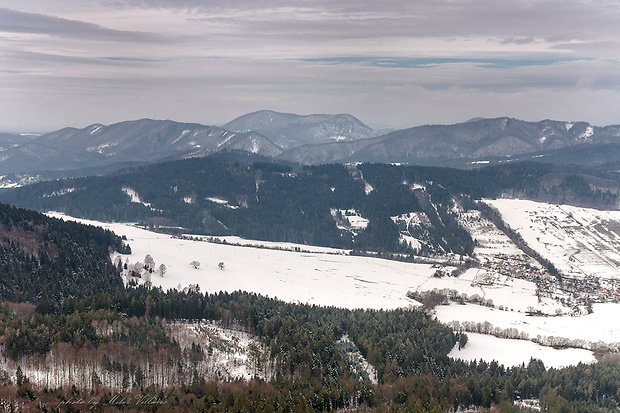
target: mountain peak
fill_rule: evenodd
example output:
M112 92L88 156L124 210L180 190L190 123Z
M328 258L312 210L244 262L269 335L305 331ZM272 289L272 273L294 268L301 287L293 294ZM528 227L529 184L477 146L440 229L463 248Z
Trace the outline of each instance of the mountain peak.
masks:
M375 137L380 134L360 121L360 120L349 114L322 114L300 115L288 113L282 113L269 110L263 110L242 115L222 126L226 129L237 132L255 131L265 136L284 149L310 144L320 144L335 141L351 141Z

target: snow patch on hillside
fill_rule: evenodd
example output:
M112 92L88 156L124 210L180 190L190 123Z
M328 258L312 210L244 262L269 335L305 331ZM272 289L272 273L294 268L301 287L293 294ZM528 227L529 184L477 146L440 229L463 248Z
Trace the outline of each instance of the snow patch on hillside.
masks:
M182 139L184 137L191 131L189 130L184 130L179 136L179 137L175 139L175 140L171 142L171 146L172 145L176 143Z
M355 168L355 171L359 174L359 178L361 179L365 186L365 194L368 195L375 189L365 180L365 179L362 172L359 169Z
M254 138L253 138L251 142L252 144L250 151L253 153L258 153L260 147L258 139Z
M337 209L333 208L329 210L336 223L338 228L344 230L353 231L358 230L362 230L366 229L369 222L369 220L361 216L359 212L353 209L343 210L345 209Z
M592 136L593 134L594 136L594 129L590 126L588 126L584 132L580 137L581 138L585 140L586 140Z
M52 192L52 193L43 195L43 198L47 198L51 197L62 196L66 194L71 193L75 191L75 188L65 188L60 190Z
M207 197L206 200L232 209L238 209L238 206L230 205L228 201L220 198L214 197Z
M355 344L350 339L348 335L344 335L336 342L336 346L345 360L354 379L361 382L368 381L374 384L378 384L377 373L376 369L365 359Z
M103 144L96 146L89 147L85 150L91 152L96 152L100 154L104 154L105 149L108 148L112 147L118 144L114 143L103 143Z
M99 132L103 127L102 125L98 125L94 127L89 133L92 135L93 135Z
M150 208L152 204L142 201L141 199L137 192L132 189L128 187L123 187L122 190L125 193L129 196L130 196L132 204L133 203L138 203L146 206Z
M255 336L251 335L239 328L225 328L214 322L205 321L189 323L177 322L168 325L167 330L171 337L177 341L183 350L188 350L199 345L206 357L198 363L196 367L200 376L212 379L227 380L241 379L248 380L257 377L267 380L271 379L272 366L268 358L268 351Z
M396 224L400 232L400 242L406 244L414 250L419 250L423 245L427 245L427 242L423 239L427 233L426 229L432 225L427 215L423 212L412 212L390 217L395 224Z

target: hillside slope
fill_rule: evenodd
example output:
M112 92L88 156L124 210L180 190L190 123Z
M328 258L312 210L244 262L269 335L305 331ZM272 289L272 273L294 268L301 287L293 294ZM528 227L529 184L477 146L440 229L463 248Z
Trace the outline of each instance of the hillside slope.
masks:
M3 192L0 201L43 211L56 210L72 216L107 221L139 222L167 232L190 232L209 235L237 235L247 238L383 252L414 254L468 254L473 248L471 237L458 225L453 212L454 203L474 199L509 196L611 209L617 209L620 184L617 179L592 170L559 167L536 163L513 164L464 171L447 168L401 166L384 164L332 165L301 167L247 159L246 163L213 157L174 161L128 169L105 176L45 182Z
M36 302L40 299L51 299L60 301L68 297L82 297L99 292L114 292L122 290L123 284L119 275L110 258L110 251L130 252L129 248L123 244L122 240L111 232L98 228L51 218L35 212L0 204L0 300Z

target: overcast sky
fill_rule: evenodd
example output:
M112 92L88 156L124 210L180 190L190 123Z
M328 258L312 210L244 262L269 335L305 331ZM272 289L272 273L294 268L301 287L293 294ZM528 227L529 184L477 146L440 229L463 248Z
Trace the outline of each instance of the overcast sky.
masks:
M533 121L547 118L568 121L585 120L597 125L620 124L620 3L616 0L420 0L321 0L317 1L249 0L235 1L189 0L0 0L0 131L49 131L67 126L84 127L93 123L107 124L144 117L220 125L240 115L262 109L302 114L321 113L350 113L371 126L405 127L433 123L456 123L475 117L508 116Z

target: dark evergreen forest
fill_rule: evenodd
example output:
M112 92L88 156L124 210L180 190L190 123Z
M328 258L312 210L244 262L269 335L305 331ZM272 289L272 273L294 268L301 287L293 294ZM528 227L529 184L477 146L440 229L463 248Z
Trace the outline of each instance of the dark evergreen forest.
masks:
M112 232L96 227L83 225L48 217L33 211L0 204L0 299L18 302L22 301L35 303L42 299L62 300L67 297L82 297L100 292L123 291L123 283L110 258L110 250L126 253L130 252L129 246L125 245L121 239Z
M273 412L300 411L380 411L446 412L476 407L505 412L521 411L512 403L520 399L539 398L543 411L582 412L616 411L620 394L620 363L609 361L560 369L546 369L542 362L534 360L519 367L507 368L495 362L464 362L448 358L447 354L459 339L458 335L424 312L411 310L383 311L350 310L285 303L253 294L238 292L232 293L204 294L197 290L181 292L139 287L116 293L100 293L89 297L39 302L32 317L19 317L4 305L0 312L0 327L7 356L16 359L23 355L42 355L60 343L69 343L74 348L103 348L111 342L124 343L126 349L154 358L164 351L175 366L175 357L183 357L183 353L173 350L179 346L165 335L164 323L176 320L215 320L226 326L245 329L258 336L277 361L277 374L269 381L259 380L227 382L207 381L195 376L179 388L138 387L141 394L158 400L157 406L132 405L133 411L260 411ZM34 405L54 407L75 396L108 401L114 396L103 388L80 395L79 386L72 389L33 389L26 377L21 377L16 387L10 386L5 375L4 395L11 391ZM337 342L345 333L376 369L379 382L375 384L354 375L345 361ZM134 366L116 365L118 354L103 354L103 362L126 372L128 382L140 383L142 372ZM105 334L93 327L104 323L116 326L115 333ZM192 347L191 357L206 357L206 349Z

